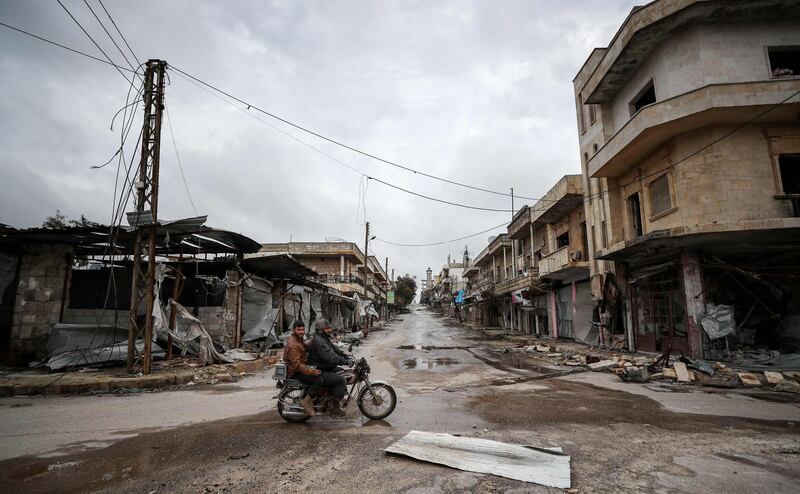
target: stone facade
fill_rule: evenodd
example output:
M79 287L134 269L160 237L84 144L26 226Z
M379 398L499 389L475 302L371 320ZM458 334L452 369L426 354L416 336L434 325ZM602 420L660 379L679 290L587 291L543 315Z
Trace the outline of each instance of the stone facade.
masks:
M34 244L24 246L20 260L18 284L15 298L14 315L11 328L10 350L14 352L35 353L38 358L47 354L46 346L50 331L53 325L59 322L67 296L65 290L68 286L71 263L72 246L63 244Z
M800 23L791 2L773 2L768 6L761 0L733 5L720 1L655 1L632 12L607 48L594 49L573 81L584 187L587 192L585 207L593 298L602 299L604 282L609 274L624 293L628 347L641 343L658 352L670 344L696 357L703 356L704 340L698 320L704 313L709 294L721 292L703 284L706 259L742 237L742 232L765 232L748 238L747 252L727 251L729 256L761 263L767 248L774 253L777 240L800 236L800 224L790 200L782 198L779 155L800 153L799 102L789 98L800 89L800 73L781 78L773 74L768 51L774 47L800 45ZM658 275L662 287L672 286L676 297L669 314L653 316L659 292L647 284L659 262L674 266ZM654 327L681 328L681 335L651 336ZM653 92L643 103L637 99L651 86ZM791 245L783 254L791 256Z

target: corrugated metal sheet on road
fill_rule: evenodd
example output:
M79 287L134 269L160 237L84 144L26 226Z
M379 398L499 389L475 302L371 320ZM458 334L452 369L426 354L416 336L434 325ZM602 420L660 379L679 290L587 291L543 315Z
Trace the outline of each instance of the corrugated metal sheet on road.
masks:
M455 436L449 434L412 431L385 449L389 453L398 454L467 471L490 474L527 482L565 489L571 487L570 470L570 456L561 452L559 448L540 448L511 444L485 439Z

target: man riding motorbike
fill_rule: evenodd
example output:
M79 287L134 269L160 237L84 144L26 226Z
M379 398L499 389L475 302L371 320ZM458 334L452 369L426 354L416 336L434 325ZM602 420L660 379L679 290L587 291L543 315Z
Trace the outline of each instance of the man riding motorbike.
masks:
M304 322L297 320L291 324L292 331L284 346L283 356L283 360L287 365L287 377L296 379L308 387L304 396L301 401L303 408L310 416L314 415L313 397L317 395L323 385L323 378L320 370L309 367L307 360L308 349L304 340L305 332L305 326Z
M341 407L343 399L347 391L345 378L337 373L342 370L339 365L353 366L353 359L337 347L332 340L332 326L324 319L320 319L315 322L315 333L309 348L308 357L309 364L315 366L322 371L322 384L329 389L332 399L332 406L331 415L342 416L346 413Z

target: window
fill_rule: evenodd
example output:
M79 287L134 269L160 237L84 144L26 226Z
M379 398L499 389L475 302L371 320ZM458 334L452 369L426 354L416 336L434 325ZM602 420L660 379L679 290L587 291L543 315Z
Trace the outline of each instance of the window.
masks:
M589 119L590 125L594 124L596 121L596 106L594 105L589 105Z
M631 218L631 225L636 237L642 236L643 232L640 199L637 192L628 198L629 210Z
M588 257L589 248L588 250L587 225L585 221L580 224L582 239L582 245L581 260L588 260L589 256ZM594 226L592 226L592 234L594 234Z
M596 154L598 150L598 146L597 143L594 143L592 146L592 150L593 154Z
M783 194L800 194L800 154L787 154L779 156L779 169Z
M650 200L651 217L669 210L672 206L671 200L669 178L668 174L664 174L650 183L648 187Z
M588 153L585 152L583 155L584 157L584 163L588 163L589 157Z
M633 115L645 106L656 102L656 97L653 80L650 80L631 102L630 105L631 115Z
M568 231L556 237L556 249L560 248L565 247L569 245L569 233Z
M583 99L581 93L578 96L579 124L579 128L582 135L586 132L586 128L585 124Z
M781 77L800 76L800 46L781 46L779 47L768 47L768 54L770 69L771 77Z
M606 248L608 243L607 237L606 224L605 220L604 219L601 223L601 244L603 248Z

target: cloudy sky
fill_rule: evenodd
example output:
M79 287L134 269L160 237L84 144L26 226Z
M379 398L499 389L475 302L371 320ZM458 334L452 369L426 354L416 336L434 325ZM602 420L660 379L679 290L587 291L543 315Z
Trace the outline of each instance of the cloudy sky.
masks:
M623 1L209 1L103 1L140 61L156 57L251 104L331 138L396 163L459 182L506 193L512 186L518 196L540 197L564 174L580 172L571 81L594 46L606 46L635 2ZM175 144L165 123L162 138L160 218L178 218L207 213L209 225L244 233L260 242L311 241L339 238L363 243L365 213L376 239L369 248L382 260L389 256L391 270L422 276L429 265L437 272L449 254L460 258L466 244L474 255L486 246L488 234L440 246L414 248L394 246L384 241L409 244L433 243L476 233L509 220L510 213L469 210L419 198L370 180L365 195L362 173L425 195L479 207L510 210L510 199L430 180L346 150L204 90L171 69L165 97ZM71 218L82 215L101 223L110 222L117 161L101 169L90 168L105 163L120 146L120 119L110 131L111 118L125 105L129 85L113 67L76 55L0 26L0 222L19 227L37 226L57 209ZM0 21L102 58L102 54L56 1L0 0ZM83 1L61 0L115 63L126 63ZM117 35L97 0L87 0L112 34ZM129 158L142 120L137 109L135 128L124 149ZM187 181L185 186L178 167L176 148Z

